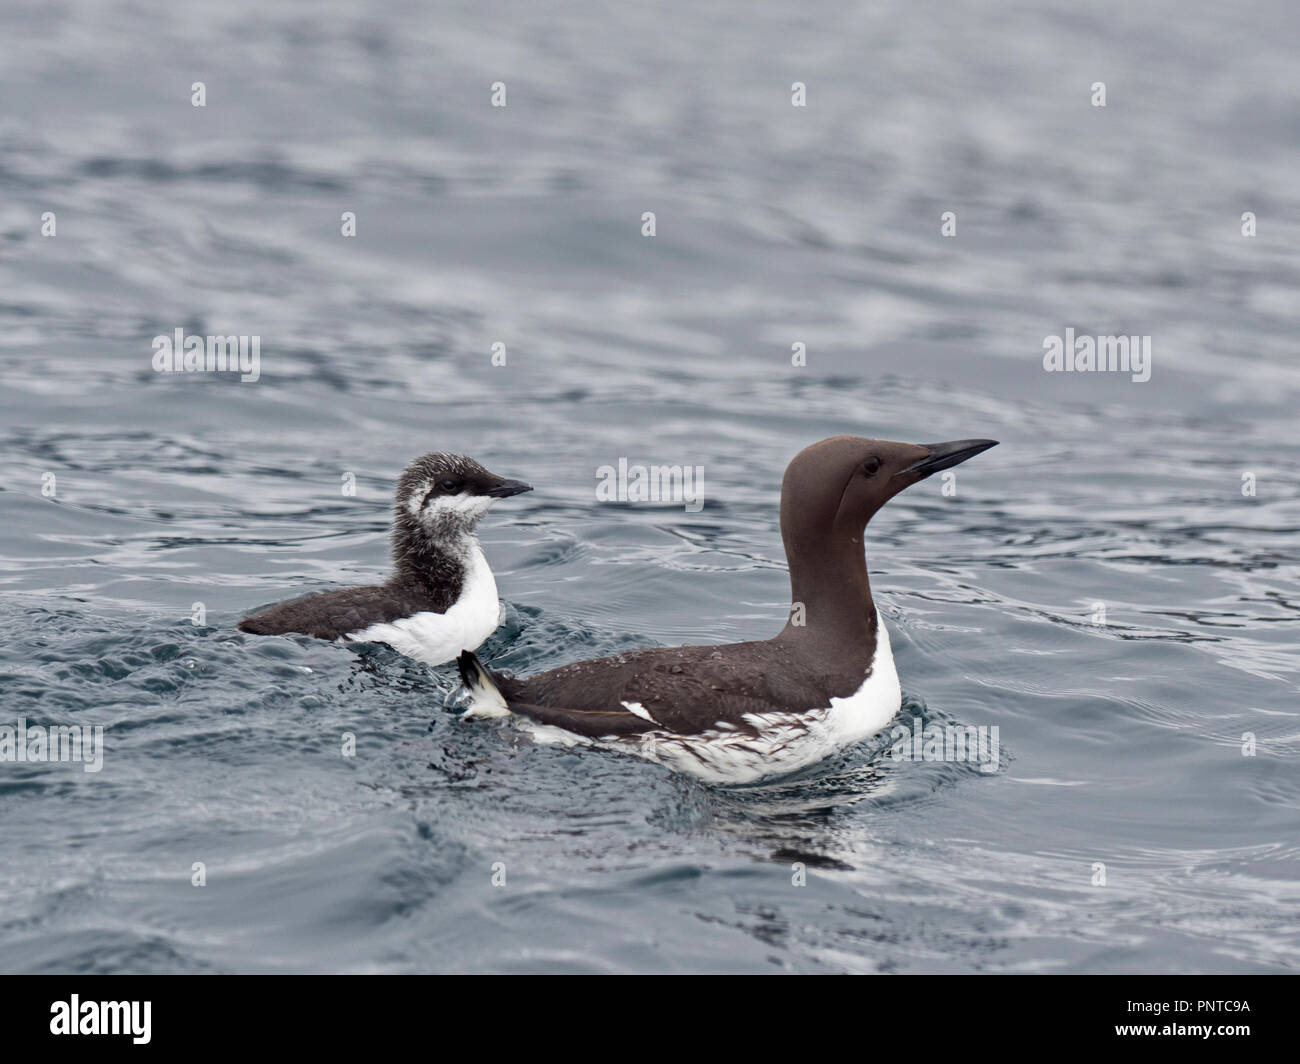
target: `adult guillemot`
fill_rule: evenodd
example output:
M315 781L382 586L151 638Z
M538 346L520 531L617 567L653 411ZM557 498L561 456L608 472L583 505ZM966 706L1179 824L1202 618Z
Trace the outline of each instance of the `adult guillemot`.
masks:
M781 488L780 527L789 566L792 600L791 620L773 639L733 644L649 649L570 664L522 680L492 672L468 651L459 657L460 674L473 699L466 715L499 717L514 713L528 719L543 737L592 742L624 749L712 783L744 783L796 771L881 730L901 707L901 692L885 626L871 596L863 546L865 524L893 495L931 474L955 465L997 444L989 439L917 445L839 435L804 448L788 465Z
M386 643L407 656L435 666L450 661L463 651L476 649L499 625L501 609L494 577L475 536L475 526L494 500L533 490L527 484L495 475L468 457L433 452L415 460L403 473L396 488L392 534L393 574L384 585L336 590L285 603L246 617L237 625L241 631L262 635L300 633L320 638Z

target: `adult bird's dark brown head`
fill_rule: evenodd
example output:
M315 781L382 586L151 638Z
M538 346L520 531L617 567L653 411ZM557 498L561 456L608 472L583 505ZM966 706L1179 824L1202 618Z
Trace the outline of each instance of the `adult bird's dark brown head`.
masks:
M893 495L939 471L948 469L996 445L996 440L972 439L930 444L913 444L843 435L829 438L806 447L789 463L782 482L780 524L791 577L792 603L804 605L805 626L789 624L782 636L799 636L799 627L839 632L851 640L864 628L874 628L875 610L870 594L863 548L864 531L871 518Z

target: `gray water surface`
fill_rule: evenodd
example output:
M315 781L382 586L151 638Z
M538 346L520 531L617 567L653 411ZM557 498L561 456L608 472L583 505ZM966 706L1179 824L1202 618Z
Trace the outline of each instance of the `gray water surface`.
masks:
M105 725L104 766L0 763L0 968L7 971L1120 972L1293 971L1300 966L1300 569L1296 564L1300 298L1300 21L1289 3L739 5L697 0L649 5L61 2L0 13L0 723ZM233 625L249 609L302 592L382 580L393 479L424 450L459 450L538 489L497 505L481 529L507 611L483 656L520 674L637 646L766 638L782 626L789 597L776 513L781 473L800 447L838 432L914 441L991 436L1003 444L958 469L953 496L937 476L894 499L867 530L872 585L891 632L909 720L1000 728L1000 767L896 761L872 741L797 779L726 791L629 757L531 744L508 724L463 721L446 706L457 678L384 649L241 635ZM151 340L174 331L261 336L260 379L153 371ZM596 468L619 461L704 466L706 506L598 504ZM1152 337L1152 378L1043 371L1043 341L1064 331Z

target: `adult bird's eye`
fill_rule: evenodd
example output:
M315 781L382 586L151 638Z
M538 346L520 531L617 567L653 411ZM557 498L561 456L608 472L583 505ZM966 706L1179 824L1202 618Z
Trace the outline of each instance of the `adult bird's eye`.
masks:
M460 485L458 481L449 478L441 480L439 485L442 490L450 492L456 490Z
M880 458L873 456L865 461L863 465L863 471L865 475L869 477L874 475L880 469Z

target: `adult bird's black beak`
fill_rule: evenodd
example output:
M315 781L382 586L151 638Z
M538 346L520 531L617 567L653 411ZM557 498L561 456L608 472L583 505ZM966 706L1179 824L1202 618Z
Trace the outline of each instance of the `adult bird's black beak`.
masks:
M483 492L484 495L495 498L506 498L533 490L532 486L519 480L505 479L494 487Z
M984 439L969 439L963 440L919 445L930 451L928 456L893 475L898 476L909 473L916 474L919 479L961 463L974 456L996 445L999 441Z

